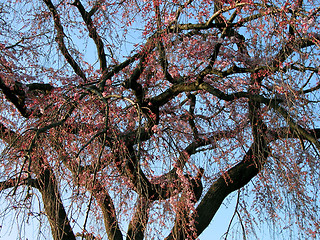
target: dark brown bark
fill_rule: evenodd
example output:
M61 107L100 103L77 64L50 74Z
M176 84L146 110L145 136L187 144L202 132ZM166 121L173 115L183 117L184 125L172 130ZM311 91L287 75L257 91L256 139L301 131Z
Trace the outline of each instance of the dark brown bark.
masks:
M254 177L259 173L261 169L261 165L265 162L269 154L267 146L264 146L262 153L253 145L247 152L242 161L232 168L226 172L214 182L211 186L209 190L201 201L199 205L196 209L195 227L196 227L198 236L206 229L219 209L223 201L229 194L238 189L244 186ZM174 231L165 239L168 240L178 239L180 240L184 239L182 230L180 235L175 236ZM179 229L179 226L176 226L172 229ZM260 152L258 155L258 151Z
M96 199L102 211L103 215L104 223L105 227L108 237L109 240L122 240L123 238L120 228L117 221L116 212L114 207L113 202L107 191L97 182L95 184L95 188L96 189L92 190L92 194Z
M105 55L103 40L102 42L101 38L97 32L96 28L93 23L91 18L91 14L85 10L84 6L82 4L79 0L75 0L72 4L76 6L78 9L86 25L89 32L89 37L93 39L96 46L97 51L99 58L101 72L105 72L107 67L106 58L106 53Z
M62 54L73 69L75 73L85 81L87 80L85 75L80 66L74 59L71 55L66 46L64 40L64 36L65 36L64 32L63 27L60 20L60 16L56 9L51 0L43 0L49 9L53 19L55 28L57 32L56 39L56 41Z
M64 206L62 202L57 183L56 179L51 169L49 167L43 169L38 178L39 186L39 190L42 196L43 204L44 204L45 212L48 218L51 227L52 235L54 240L74 240L76 239L67 216Z
M145 232L148 221L149 213L149 200L146 199L142 197L137 200L135 213L132 218L130 222L128 227L126 240L140 240L144 239L144 232Z
M24 96L20 96L16 94L6 85L1 77L0 75L0 88L8 100L9 101L14 104L17 109L21 114L23 116L27 119L30 115L30 113L27 108L25 104L25 101Z
M102 212L106 231L109 240L122 240L123 238L120 228L118 224L116 213L113 202L107 190L103 187L98 179L95 179L94 185L90 191L92 195L96 200ZM72 173L75 177L77 179L80 175L86 171L85 167L83 167L80 163L76 163L80 165L75 165L75 163L65 150L64 150L62 141L54 143L54 147L58 155L65 165ZM93 173L94 166L89 166L89 172Z

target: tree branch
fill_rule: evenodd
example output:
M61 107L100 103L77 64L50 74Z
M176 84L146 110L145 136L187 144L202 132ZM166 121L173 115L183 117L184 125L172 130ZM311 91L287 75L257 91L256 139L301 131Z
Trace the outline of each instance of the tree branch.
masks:
M57 31L56 41L62 54L73 69L76 74L80 77L86 82L87 80L85 75L81 68L71 55L68 50L64 42L64 32L63 27L60 20L60 17L56 9L51 0L43 0L44 2L47 6L50 11L53 18L54 23L56 31Z
M145 232L148 221L149 215L149 204L150 204L149 200L144 198L145 197L139 197L136 204L136 211L131 220L128 227L127 235L126 240L143 240L144 238L144 232Z
M6 97L17 109L21 114L23 117L27 118L30 116L31 112L29 111L28 110L25 104L25 100L24 96L21 96L17 95L7 86L6 85L0 75L0 88Z
M210 137L206 139L199 138L190 143L184 150L180 152L180 156L177 161L175 167L172 168L172 170L165 174L150 181L145 175L140 167L138 162L137 155L134 150L133 146L127 146L127 150L126 157L128 158L125 165L122 164L124 160L119 155L118 153L114 153L115 159L115 165L117 166L119 173L124 173L130 180L139 196L142 196L151 201L167 199L180 192L184 189L181 185L181 181L177 174L177 169L183 169L187 161L191 155L197 153L197 148L202 147L208 145L213 145L217 140L225 138L229 138L235 135L240 129L234 129L236 130L222 131L217 132Z
M195 237L192 223L196 215L192 208L189 204L195 204L200 198L203 190L202 185L201 179L203 175L204 169L200 168L196 176L192 178L188 175L185 177L190 179L190 185L184 185L183 187L184 189L179 200L179 208L176 212L175 224L172 229L171 234L164 240L169 240L178 239L176 240L190 239L190 237ZM188 199L190 202L188 205ZM184 196L186 193L187 197ZM189 198L191 194L191 199Z
M94 40L96 47L99 59L101 72L103 73L106 72L107 69L106 56L104 49L104 45L92 21L91 17L92 13L88 13L85 9L80 0L76 0L71 4L77 7L86 25L89 32L89 37L90 37Z
M254 177L258 174L261 169L261 167L265 162L270 153L269 152L267 146L265 146L261 149L262 153L258 155L258 150L254 143L247 152L243 158L243 160L226 172L213 183L207 193L201 201L199 205L196 210L197 211L196 224L197 234L200 235L203 231L210 223L212 219L220 207L224 199L232 192L244 186Z
M94 187L91 191L93 195L97 201L102 211L103 215L105 228L107 233L108 237L109 240L122 240L123 238L117 219L115 210L112 199L105 188L101 186L101 184L96 181Z
M18 139L19 135L15 132L11 130L6 127L1 123L0 124L0 139L4 140L6 143L11 144Z
M0 191L7 189L12 188L23 185L26 185L39 189L39 183L37 179L34 179L26 177L27 178L20 179L22 178L18 179L19 178L10 179L3 181L0 182Z
M103 215L104 223L106 231L110 240L122 240L122 234L120 228L118 224L116 213L112 200L107 190L103 187L98 179L95 179L94 186L92 189L88 189L95 198L98 204L102 211ZM93 167L89 169L81 166L81 165L75 163L75 162L65 150L62 142L54 142L53 146L61 160L64 164L72 173L76 180L79 178L79 174L83 174L88 173L91 175ZM83 183L86 184L86 182Z
M39 190L42 196L43 203L45 210L47 216L50 224L53 237L54 240L76 240L76 239L69 221L63 204L61 198L58 187L57 181L53 172L50 166L43 163L43 160L39 159L39 167L44 166L38 174Z

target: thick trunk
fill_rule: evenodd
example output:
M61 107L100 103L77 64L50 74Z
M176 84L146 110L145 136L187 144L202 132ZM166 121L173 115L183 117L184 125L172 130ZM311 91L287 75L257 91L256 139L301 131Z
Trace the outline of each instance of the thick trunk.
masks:
M143 197L137 200L136 208L136 211L131 221L130 222L127 233L127 237L126 240L140 240L144 239L144 233L148 222L149 214L149 202Z
M47 168L39 175L39 190L41 193L46 214L48 218L51 227L52 235L54 240L74 240L76 239L71 227L64 207L59 193L57 184L56 179L51 169Z
M232 192L244 186L254 177L260 172L261 168L269 155L269 149L266 144L267 143L261 144L260 142L260 147L255 147L255 144L253 144L244 157L242 161L235 166L229 170L212 184L209 190L202 200L199 205L196 209L197 215L195 219L195 226L198 236L206 229L212 220L216 213L220 207L224 199ZM172 230L171 234L165 240L184 240L184 231L181 230L181 220L175 222L176 223Z
M229 194L238 189L244 186L258 174L262 166L256 162L257 160L254 156L252 146L247 153L242 161L228 171L226 172L225 176L221 176L215 183L213 183L209 190L197 208L196 228L199 236L207 227L220 207L223 201ZM259 162L263 164L268 156L269 152L265 150L259 161Z
M102 211L104 220L104 223L107 235L109 240L122 240L123 238L122 233L118 224L116 213L112 200L105 188L101 186L97 181L95 185L96 186L95 190L92 191L92 194L96 199Z

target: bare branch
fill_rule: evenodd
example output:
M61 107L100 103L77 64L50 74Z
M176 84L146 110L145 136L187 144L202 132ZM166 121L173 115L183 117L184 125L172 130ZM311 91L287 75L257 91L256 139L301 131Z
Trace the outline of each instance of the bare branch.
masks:
M104 45L92 21L91 16L93 12L88 13L85 9L80 0L76 0L71 4L77 7L86 25L89 32L89 36L94 40L96 47L100 63L100 68L102 73L106 72L107 69L106 56L104 49Z
M68 50L64 42L64 32L63 27L60 20L60 17L56 9L51 0L43 0L44 2L47 6L51 13L57 33L56 41L62 54L78 76L80 77L86 82L87 80L85 75L81 68L71 55Z
M196 218L196 223L197 233L199 236L208 225L213 217L220 207L223 200L232 192L242 187L248 183L252 178L258 174L261 169L261 165L263 165L270 153L265 145L261 150L262 154L257 154L257 147L253 144L247 152L243 158L243 160L226 172L213 183L207 193L201 201L197 209L198 216Z

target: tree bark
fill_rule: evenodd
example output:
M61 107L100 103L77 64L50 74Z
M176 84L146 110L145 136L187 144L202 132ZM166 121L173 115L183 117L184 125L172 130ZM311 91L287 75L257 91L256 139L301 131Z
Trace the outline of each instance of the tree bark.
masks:
M44 206L45 210L47 216L51 227L52 235L54 240L74 240L76 239L72 229L69 221L59 193L56 179L51 169L46 167L39 176L39 190L42 196Z

